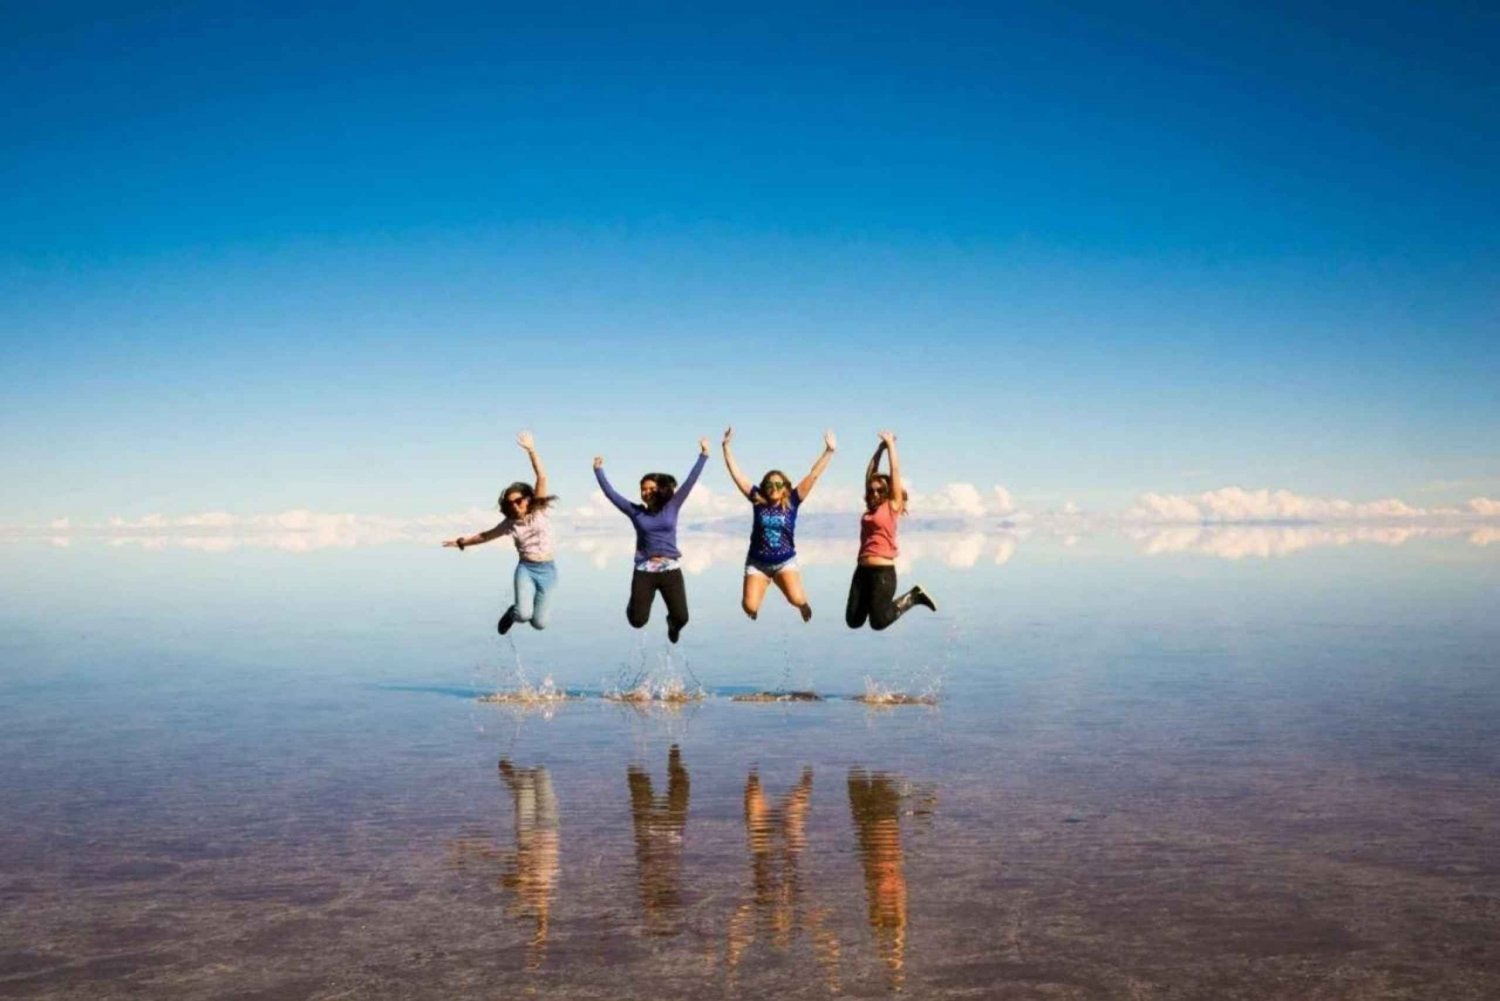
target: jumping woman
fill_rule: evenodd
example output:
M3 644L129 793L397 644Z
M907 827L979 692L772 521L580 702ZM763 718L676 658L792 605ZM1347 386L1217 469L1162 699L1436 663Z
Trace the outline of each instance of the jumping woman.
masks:
M845 621L850 628L860 628L868 620L871 628L878 631L886 628L914 605L924 605L935 612L935 602L917 585L896 599L897 518L906 514L907 493L902 482L894 434L882 430L879 444L867 466L865 495L866 511L861 517L859 554L848 597ZM889 455L889 475L878 472L883 452Z
M557 573L553 557L552 529L547 510L556 499L547 493L547 478L530 432L517 434L517 442L528 454L535 476L535 485L520 481L511 484L500 494L499 507L505 517L497 526L472 536L445 541L443 546L463 549L509 535L513 539L519 558L514 574L514 601L497 622L498 633L505 635L516 622L528 622L537 630L545 629L548 599L556 585Z
M828 465L837 447L835 435L831 430L824 433L824 449L804 478L794 488L783 471L772 469L764 475L758 486L753 486L737 465L731 450L733 431L731 426L724 433L722 445L727 469L739 490L752 505L753 522L743 581L742 608L750 619L756 619L767 588L774 581L790 603L799 610L804 622L810 620L813 611L807 600L796 561L794 536L797 511Z
M684 580L679 564L681 553L677 546L678 513L700 476L709 455L708 438L699 440L700 452L691 472L679 489L675 478L667 474L652 472L642 477L639 486L642 504L635 504L618 493L610 484L604 472L602 455L593 459L595 475L601 489L614 506L630 519L636 531L636 549L630 599L625 613L632 628L641 628L647 623L656 593L661 591L667 610L668 639L675 644L689 619Z

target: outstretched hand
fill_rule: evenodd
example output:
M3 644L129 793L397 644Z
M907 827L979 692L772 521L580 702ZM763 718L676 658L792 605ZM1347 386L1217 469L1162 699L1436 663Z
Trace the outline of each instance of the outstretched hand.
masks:
M604 464L604 456L596 455L593 459L593 468L597 470L602 468Z
M733 427L730 426L725 429L722 440L723 445L728 446L732 439L734 431Z
M837 447L837 438L832 428L824 431L823 439L826 450L830 452L836 451Z
M516 439L518 445L528 452L534 451L534 439L532 433L526 429L517 434Z
M702 455L706 456L710 454L710 445L708 437L703 437L699 439L700 451Z
M446 548L463 548L460 544L460 540L456 539L444 540L441 545Z
M881 442L888 448L893 447L895 442L895 434L887 430L883 430L878 433Z

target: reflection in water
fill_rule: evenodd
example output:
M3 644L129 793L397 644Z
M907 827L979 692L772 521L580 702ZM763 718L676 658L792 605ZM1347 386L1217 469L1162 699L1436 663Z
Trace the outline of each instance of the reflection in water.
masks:
M890 986L899 990L904 983L907 916L907 889L903 866L903 852L899 820L901 795L892 777L882 773L868 774L861 768L850 770L848 786L851 815L856 828L859 853L864 872L869 922L874 933L876 950L886 967Z
M1462 539L1480 548L1500 541L1500 527L1493 507L1474 508L1439 510L1392 520L1368 522L1345 519L1303 524L1220 521L1205 523L1196 516L1187 521L1121 521L1113 517L1089 520L1063 513L994 534L979 523L960 520L904 526L901 565L904 571L935 560L955 570L971 570L990 552L994 566L1009 562L1021 541L1053 539L1069 548L1077 545L1081 532L1117 531L1134 540L1143 556L1190 552L1231 560L1281 558L1307 549L1365 544L1399 547L1414 539ZM357 516L288 512L306 517L250 518L241 523L197 523L192 519L162 519L81 526L45 537L56 547L67 547L74 538L111 547L134 547L153 552L179 548L214 553L266 548L298 553L404 543L428 544L435 536L463 529L488 515L475 511L459 516L420 519L407 524L376 518L361 522ZM682 562L684 572L697 576L718 565L742 563L744 545L739 528L727 534L720 523L702 524ZM597 536L590 521L559 538L560 549L584 555L595 569L603 570L632 559L635 540L615 532ZM848 560L849 539L812 535L798 546L798 561L803 566L840 566ZM8 534L0 525L0 543L27 537Z
M633 764L627 769L638 869L638 879L648 934L673 935L681 930L678 918L682 903L681 888L683 837L688 812L690 789L688 772L682 763L680 748L674 744L669 748L667 793L664 799L654 796L651 777L641 768Z
M811 802L813 770L805 767L798 785L775 806L768 803L758 773L752 768L746 780L744 811L751 866L752 897L738 906L729 924L726 964L732 982L747 949L763 936L778 950L787 949L799 933L808 934L831 991L839 991L839 944L836 936L827 928L828 908L805 905L800 860L807 843L806 822Z
M539 969L545 957L551 908L559 873L559 824L556 799L546 767L516 769L504 758L499 763L499 774L513 797L516 850L507 857L501 885L517 896L513 912L535 921L535 930L526 948L526 967L529 972Z
M1307 549L1365 544L1399 547L1414 539L1441 539L1463 537L1472 545L1482 546L1493 540L1493 527L1456 524L1409 524L1397 525L1319 524L1315 525L1181 525L1135 530L1131 533L1142 553L1150 556L1181 553L1196 553L1233 561L1249 558L1268 559L1288 556Z

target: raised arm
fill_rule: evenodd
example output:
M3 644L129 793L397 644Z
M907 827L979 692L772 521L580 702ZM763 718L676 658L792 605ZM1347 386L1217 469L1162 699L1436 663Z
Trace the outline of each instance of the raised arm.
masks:
M605 495L615 507L628 517L634 516L635 506L615 490L609 482L603 470L604 460L602 456L596 456L593 461L593 466L597 482Z
M461 551L468 547L482 544L511 533L511 521L507 518L492 528L470 536L458 537L451 540L446 540L441 544L446 548L457 548Z
M666 506L679 509L697 482L705 466L709 453L709 441L707 437L699 439L700 453L694 466L686 479L676 491Z
M737 487L747 500L753 500L753 486L744 475L733 456L731 448L731 441L734 429L730 427L725 430L722 442L722 448L727 470L732 479Z
M872 478L878 474L880 462L882 455L888 446L883 432L880 442L867 465L865 476L866 485Z
M888 431L881 431L881 438L889 456L891 489L888 501L895 512L899 514L905 510L905 493L900 470L900 465L895 444L895 435Z
M517 436L517 442L527 454L533 469L535 477L535 492L537 497L548 497L548 482L545 470L534 445L533 435L528 431L522 431Z
M826 469L837 447L837 440L832 430L826 430L824 434L824 450L816 460L808 473L796 487L797 494L800 501L805 501L819 478Z

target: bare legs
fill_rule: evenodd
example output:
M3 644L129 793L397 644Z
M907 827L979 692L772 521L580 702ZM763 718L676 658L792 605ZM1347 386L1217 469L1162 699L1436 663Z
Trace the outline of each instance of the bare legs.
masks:
M790 569L778 572L773 580L791 605L799 610L804 622L809 621L812 615L812 610L803 587L799 571ZM761 605L772 579L760 573L746 574L743 581L742 608L749 618L756 619Z

